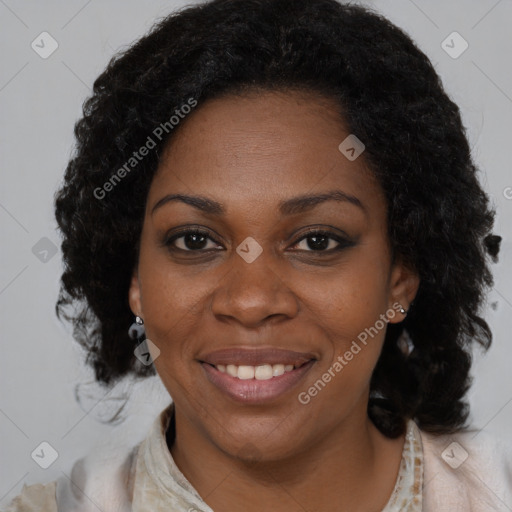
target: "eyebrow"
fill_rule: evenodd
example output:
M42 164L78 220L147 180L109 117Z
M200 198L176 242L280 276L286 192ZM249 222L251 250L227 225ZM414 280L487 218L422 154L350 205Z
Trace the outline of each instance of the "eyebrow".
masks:
M335 201L348 203L357 206L366 214L367 210L360 200L356 197L340 190L333 190L324 193L309 195L303 195L288 199L279 203L279 210L282 215L292 215L309 211L318 205L327 201ZM181 194L169 194L158 200L151 210L151 216L159 208L168 203L176 201L182 202L198 209L207 214L223 216L226 211L223 204L209 198L202 196L196 196Z

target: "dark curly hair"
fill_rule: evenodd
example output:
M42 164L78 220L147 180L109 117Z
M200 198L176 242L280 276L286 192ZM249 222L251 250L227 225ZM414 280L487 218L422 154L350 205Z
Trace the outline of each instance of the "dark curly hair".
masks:
M464 428L470 411L464 397L470 385L471 349L475 341L487 350L493 335L478 310L493 280L486 258L497 259L501 237L491 234L495 213L479 183L458 108L448 97L431 63L404 32L378 14L366 8L325 0L215 0L182 9L159 21L150 32L113 59L94 83L93 95L84 102L83 116L75 125L77 148L67 167L63 184L56 196L56 218L63 236L62 250L65 267L56 309L58 316L73 322L75 339L87 350L87 363L93 367L97 381L106 385L128 375L142 377L155 374L153 366L140 365L134 355L135 342L127 334L134 317L127 302L130 279L136 264L147 193L163 149L175 132L169 124L170 117L193 99L200 104L211 98L257 90L305 90L336 101L347 125L366 145L364 156L386 195L388 206L388 234L394 254L419 273L421 283L412 307L404 322L388 325L383 350L372 377L368 414L377 427L390 438L403 434L406 418L414 418L422 430L447 434ZM167 121L167 130L153 149L119 180L111 180L156 129ZM396 345L402 330L406 329L416 347L408 357Z

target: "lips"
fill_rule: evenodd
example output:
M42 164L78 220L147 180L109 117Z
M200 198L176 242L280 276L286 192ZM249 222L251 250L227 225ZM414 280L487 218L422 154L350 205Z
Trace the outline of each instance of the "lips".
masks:
M309 371L318 358L313 354L273 348L269 349L225 349L212 352L198 358L208 381L224 394L236 402L256 404L262 404L276 399L296 386Z

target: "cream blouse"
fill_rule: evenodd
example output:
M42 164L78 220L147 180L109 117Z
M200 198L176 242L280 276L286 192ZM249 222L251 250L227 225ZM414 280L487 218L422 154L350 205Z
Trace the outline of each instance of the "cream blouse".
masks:
M102 452L80 459L74 464L70 478L64 476L46 485L38 484L23 487L21 494L12 501L4 512L213 512L177 467L167 446L166 433L175 410L171 403L156 419L146 439L128 453ZM401 464L393 492L382 512L468 512L512 511L512 451L510 446L501 445L482 433L478 434L479 440L469 431L451 436L434 436L420 430L413 421L409 419L402 455ZM461 462L467 452L468 457Z

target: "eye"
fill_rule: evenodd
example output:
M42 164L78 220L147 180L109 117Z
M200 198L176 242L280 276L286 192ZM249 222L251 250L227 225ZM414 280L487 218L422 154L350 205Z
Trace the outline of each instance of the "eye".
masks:
M303 245L298 249L308 252L334 252L353 245L351 241L335 233L323 230L311 230L304 236L297 241L293 247Z
M188 229L174 234L166 239L164 243L170 250L175 250L189 252L195 252L206 251L217 248L219 244L211 237L209 232L197 229ZM208 241L215 242L208 248Z

